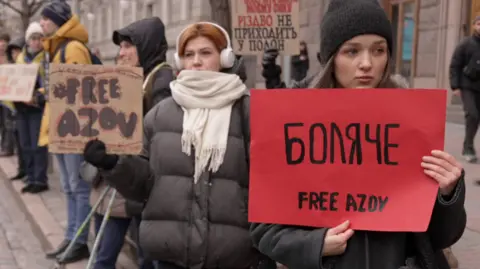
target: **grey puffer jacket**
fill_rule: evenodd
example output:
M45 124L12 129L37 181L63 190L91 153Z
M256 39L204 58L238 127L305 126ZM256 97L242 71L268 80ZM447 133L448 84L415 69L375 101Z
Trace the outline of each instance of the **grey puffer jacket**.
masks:
M205 172L196 185L193 181L194 167L194 156L188 156L182 152L181 143L183 111L179 105L170 97L157 104L147 115L144 122L144 147L142 156L122 156L112 171L102 171L104 178L123 195L127 198L146 203L143 211L139 234L141 247L149 259L170 263L185 268L211 269L222 268L235 269L258 268L258 263L266 258L255 249L249 233L249 225L247 216L249 179L244 134L249 133L249 127L245 131L242 119L249 119L249 97L247 96L233 106L228 137L227 148L223 163L218 172L214 173Z

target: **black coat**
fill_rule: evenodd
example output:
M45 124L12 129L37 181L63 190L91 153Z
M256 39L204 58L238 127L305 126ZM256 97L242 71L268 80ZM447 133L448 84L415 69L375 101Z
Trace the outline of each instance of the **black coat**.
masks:
M473 80L466 76L464 72L467 65L471 64L475 65L476 61L480 71L480 36L473 35L462 40L456 48L452 56L450 66L450 85L451 89L472 90L476 91L480 91L480 78L477 80Z
M165 28L163 22L157 17L143 19L135 22L113 33L113 42L119 45L121 40L128 39L132 44L136 46L140 64L144 71L145 79L155 67L166 61L166 53L168 49L168 44L165 35ZM144 115L154 106L162 100L172 95L169 84L174 78L172 69L168 68L161 68L153 75L153 79L151 91L146 96L143 103L144 111ZM140 215L143 210L143 204L130 200L126 200L126 211L129 216L133 216Z

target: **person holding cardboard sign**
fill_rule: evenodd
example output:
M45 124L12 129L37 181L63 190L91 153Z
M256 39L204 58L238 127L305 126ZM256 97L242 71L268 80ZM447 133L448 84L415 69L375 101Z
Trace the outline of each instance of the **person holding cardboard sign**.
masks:
M464 172L461 164L448 153L435 149L431 154L418 161L418 168L438 183L439 189L427 232L397 232L353 231L350 227L351 222L345 221L332 228L319 228L257 223L252 225L251 232L254 243L261 252L290 268L319 269L324 268L347 269L391 269L410 268L433 269L450 268L441 250L454 244L462 235L466 225ZM325 69L312 81L311 88L321 89L330 88L403 88L398 81L392 79L390 72L393 43L393 35L391 26L387 16L376 0L332 0L321 23L321 36L320 59ZM334 194L327 193L317 201L325 202L321 206L329 207L334 199Z
M166 54L168 46L165 34L165 26L159 17L152 17L133 22L125 27L114 31L112 37L112 42L120 48L116 60L118 65L134 66L143 68L144 76L143 88L128 90L137 91L143 90L144 94L143 103L143 109L144 115L155 105L171 95L169 84L174 78L172 68L166 63ZM124 243L124 237L131 225L137 231L131 234L138 234L144 203L127 199L116 193L115 201L116 209L107 223L107 227L98 250L94 268L99 269L114 268L119 254ZM145 258L137 236L133 236L137 246L138 269L149 269L154 268L154 263ZM92 189L91 196L92 206L94 205L107 185L100 175L98 176ZM105 214L104 210L97 210L95 217L97 234Z
M140 230L140 243L146 255L157 260L160 268L223 268L228 269L265 268L275 268L277 264L255 249L250 238L247 214L248 205L249 125L249 101L248 90L238 75L224 72L234 66L236 58L232 50L228 33L217 24L202 22L187 26L177 38L176 67L181 70L176 80L171 82L172 97L161 101L146 115L144 123L144 148L142 156L117 156L107 154L104 142L96 140L90 141L84 148L85 159L100 170L105 180L127 198L145 203Z

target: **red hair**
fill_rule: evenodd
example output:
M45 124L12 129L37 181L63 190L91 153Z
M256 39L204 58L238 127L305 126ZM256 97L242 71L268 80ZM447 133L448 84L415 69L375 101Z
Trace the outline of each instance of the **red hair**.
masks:
M221 30L217 27L213 25L205 23L196 23L187 27L180 36L179 43L177 50L179 56L182 57L184 56L185 48L188 42L193 39L201 36L207 38L213 42L219 52L220 52L227 47L227 40L225 36Z

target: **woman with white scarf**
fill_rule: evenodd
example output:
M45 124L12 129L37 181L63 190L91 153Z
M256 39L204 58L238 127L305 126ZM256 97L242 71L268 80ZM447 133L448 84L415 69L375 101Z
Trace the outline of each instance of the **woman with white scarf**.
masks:
M258 268L275 268L275 263L258 252L253 246L249 233L249 225L247 216L249 178L248 174L249 116L249 101L248 90L238 75L225 72L234 66L236 60L228 34L222 27L212 23L203 22L190 25L178 35L175 59L177 68L181 70L177 79L171 82L172 97L161 101L146 116L144 122L144 147L141 156L119 156L106 154L105 144L97 139L86 144L84 155L86 161L99 168L105 179L125 197L145 203L140 228L140 244L149 259L158 260L160 268L237 269Z

